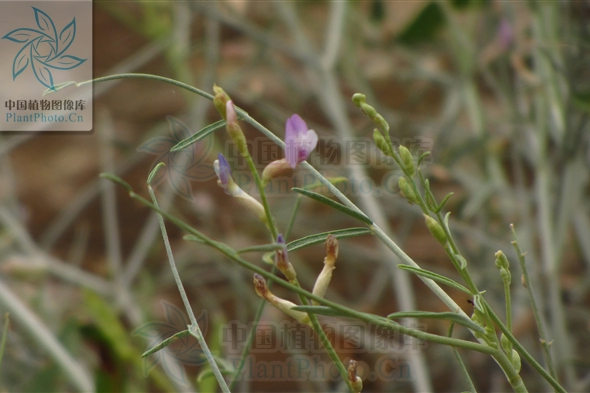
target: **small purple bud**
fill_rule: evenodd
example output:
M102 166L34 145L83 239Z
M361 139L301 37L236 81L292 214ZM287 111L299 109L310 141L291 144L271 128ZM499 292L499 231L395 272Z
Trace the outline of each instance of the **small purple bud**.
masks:
M290 282L294 282L296 278L296 273L293 267L289 261L288 256L286 243L282 234L279 234L277 237L276 243L282 246L282 249L276 250L275 259L275 264L278 269L283 273Z
M317 147L318 137L314 130L309 130L304 120L299 115L295 114L286 121L285 142L285 156L291 168L295 168L297 164L307 159L310 153Z
M214 166L215 171L219 180L219 185L224 188L227 193L227 189L231 176L231 169L228 162L224 156L220 152L218 155L218 160L215 161Z
M498 40L502 48L505 49L509 48L512 44L514 40L514 33L513 28L509 21L505 18L500 19L500 24L497 31Z

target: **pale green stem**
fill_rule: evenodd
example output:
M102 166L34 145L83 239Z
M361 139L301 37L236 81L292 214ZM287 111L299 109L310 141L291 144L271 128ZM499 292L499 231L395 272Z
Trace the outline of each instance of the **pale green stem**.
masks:
M516 251L523 274L525 282L524 284L528 293L533 313L539 333L540 341L543 349L544 355L550 374L553 378L557 379L557 376L550 350L550 342L548 342L545 330L545 321L540 313L537 305L536 296L533 288L533 284L529 276L528 270L526 266L525 255L522 251L518 243L514 226L511 223L511 229L513 234L514 240L512 243Z
M470 390L470 392L474 393L478 393L475 386L465 365L457 349L457 348L452 347L453 352L462 371L469 386ZM454 326L454 322L451 322L448 335L450 337L452 337L452 334Z
M174 258L168 238L167 232L163 218L157 202L155 194L151 186L148 185L148 189L155 208L157 208L158 215L158 219L167 255L173 275L183 302L191 323L188 328L191 335L193 335L197 340L214 374L221 389L225 393L229 393L230 391L220 371L214 358L209 349L198 324L187 296L176 266Z

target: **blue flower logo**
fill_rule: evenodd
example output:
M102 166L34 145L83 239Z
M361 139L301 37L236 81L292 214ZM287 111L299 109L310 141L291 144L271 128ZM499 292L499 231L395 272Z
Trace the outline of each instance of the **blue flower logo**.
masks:
M31 28L18 28L6 34L1 38L24 44L15 57L12 68L13 81L30 66L36 78L42 85L55 91L53 75L50 69L63 70L68 70L78 67L87 60L74 56L65 54L73 42L76 34L76 23L75 18L60 31L59 36L53 22L49 15L37 8L33 7L35 18L39 30Z

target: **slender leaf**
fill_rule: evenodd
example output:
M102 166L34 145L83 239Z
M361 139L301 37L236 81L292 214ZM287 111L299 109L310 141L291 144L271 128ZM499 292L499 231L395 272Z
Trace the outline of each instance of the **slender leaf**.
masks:
M196 236L192 235L186 235L182 237L184 238L182 239L198 243L205 244L204 240Z
M107 173L100 173L99 177L107 179L116 183L124 187L127 191L132 192L133 190L130 184L126 182L119 177L113 174Z
M278 250L283 248L283 245L275 243L271 244L259 245L256 246L246 247L235 251L239 254L251 252L268 251L273 251Z
M205 127L191 136L181 141L171 148L170 152L178 151L183 149L195 143L204 138L218 129L223 128L226 124L226 120L220 120Z
M165 162L161 162L157 164L151 172L148 177L147 182L148 185L152 185L151 184L154 178L160 169L165 166Z
M331 184L335 185L341 183L347 182L349 178L343 177L334 177L332 178L327 178L327 179ZM325 187L322 183L318 181L304 186L303 189L307 190L311 190L316 188Z
M358 227L353 228L349 228L340 230L336 230L312 235L301 238L293 241L287 244L288 251L293 251L302 248L317 244L322 243L326 241L328 235L331 234L337 238L342 238L358 236L363 235L372 234L372 231L368 228Z
M410 318L414 318L435 319L448 320L460 324L478 332L485 333L485 329L468 318L459 314L451 312L439 312L417 311L405 311L403 312L398 312L388 315L388 319Z
M324 306L296 306L291 309L298 311L315 314L323 315L327 316L350 317L350 315L346 313L336 310L330 307Z
M403 270L408 271L417 275L428 278L440 283L459 290L471 295L473 294L467 288L453 280L439 274L423 269L401 264L398 264L397 267Z
M291 189L310 198L325 204L331 207L359 220L371 226L373 223L367 216L350 208L327 197L317 193L307 190L300 188L295 187L296 188Z
M161 350L169 345L174 341L181 338L188 336L190 334L189 330L185 330L175 334L154 347L143 353L141 356L143 358Z

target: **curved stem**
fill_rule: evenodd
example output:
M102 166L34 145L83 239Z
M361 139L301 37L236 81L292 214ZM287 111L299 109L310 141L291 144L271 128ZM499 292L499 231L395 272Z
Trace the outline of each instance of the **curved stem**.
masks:
M190 334L196 338L214 374L223 393L230 393L230 391L204 338L184 289L180 276L175 264L174 258L168 238L164 221L154 192L151 186L148 185L148 189L153 202L153 206L157 208L158 216L158 220L171 269L180 294L191 323L189 330Z

